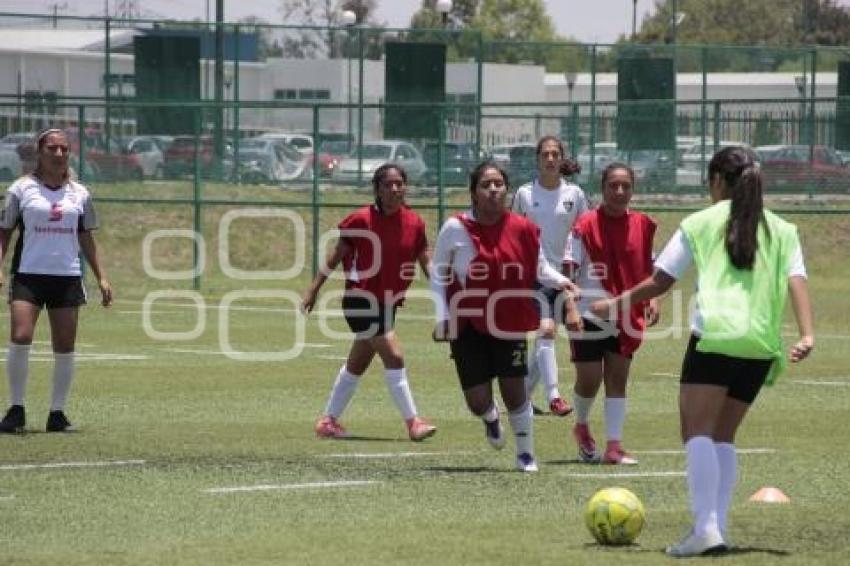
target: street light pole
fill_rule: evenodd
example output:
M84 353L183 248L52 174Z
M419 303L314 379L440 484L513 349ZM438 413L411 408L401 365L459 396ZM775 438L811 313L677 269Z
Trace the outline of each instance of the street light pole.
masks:
M632 26L631 40L634 42L636 37L636 16L637 4L637 0L633 0Z
M353 137L352 108L351 109L352 99L352 83L351 60L350 48L351 40L351 27L356 24L357 18L356 14L351 10L346 10L342 12L341 19L342 23L347 29L347 47L346 51L347 73L347 130L348 136L347 141L349 151L351 148L351 141Z
M448 22L448 16L451 11L453 7L453 0L437 0L435 7L437 12L441 14L442 27L446 29Z

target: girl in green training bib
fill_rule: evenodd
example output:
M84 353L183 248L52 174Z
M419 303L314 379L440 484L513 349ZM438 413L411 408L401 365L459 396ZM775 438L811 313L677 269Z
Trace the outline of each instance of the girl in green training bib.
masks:
M682 434L687 456L687 477L694 524L692 530L679 544L666 548L670 556L690 556L723 552L728 548L727 514L737 476L737 458L733 437L764 383L772 384L786 364L780 333L787 297L790 293L800 336L787 357L792 362L802 361L814 347L813 320L804 264L796 227L763 208L762 175L751 151L738 147L728 147L716 152L709 164L709 192L714 205L687 217L655 261L653 275L618 297L593 303L592 312L603 315L628 311L630 305L661 295L675 283L693 262L698 270L696 306L691 325L692 335L683 361L679 402Z

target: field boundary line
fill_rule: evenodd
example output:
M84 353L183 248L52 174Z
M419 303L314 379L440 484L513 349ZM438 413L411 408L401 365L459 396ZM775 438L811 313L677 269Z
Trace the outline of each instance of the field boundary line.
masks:
M630 478L653 477L682 477L686 476L686 472L682 471L660 471L658 472L624 472L602 473L566 473L561 475L565 477L578 478Z
M407 452L382 452L370 453L366 452L356 453L337 453L316 455L317 458L337 458L342 459L347 458L364 459L375 458L373 459L388 458L425 457L430 456L442 456L465 455L473 453L469 451L447 452L441 452L437 451L429 452L415 452L409 451Z
M73 468L100 467L125 466L136 466L145 464L146 460L114 460L112 461L89 461L67 462L60 462L33 464L4 464L0 465L0 471L30 470L33 469L50 469Z
M214 494L224 494L263 491L286 490L315 489L345 487L359 487L380 484L384 482L376 480L353 480L349 481L313 482L294 484L264 484L249 486L219 487L209 488L201 490L203 493Z

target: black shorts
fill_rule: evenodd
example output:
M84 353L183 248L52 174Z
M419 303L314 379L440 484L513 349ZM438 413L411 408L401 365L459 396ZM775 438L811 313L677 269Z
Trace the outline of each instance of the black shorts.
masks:
M562 295L560 290L546 287L537 284L534 300L535 307L541 319L553 319L559 322L563 323L563 299L558 300ZM556 311L561 313L556 316Z
M78 307L87 303L85 290L80 276L65 276L19 273L13 276L9 291L9 304L13 301L25 301L40 307L45 307L49 309L58 308Z
M571 355L571 362L591 362L602 361L606 352L614 353L620 355L621 350L618 337L613 334L617 330L612 328L611 332L604 330L599 326L590 320L583 318L584 333L582 338L570 339ZM625 357L630 359L633 356L630 355Z
M494 377L509 378L524 378L527 374L527 340L503 340L477 331L471 324L467 324L461 331L457 339L450 341L451 356L454 361L462 389L466 390L478 385L490 382Z
M751 405L759 393L774 360L749 359L728 356L721 354L696 351L696 346L699 340L698 336L692 335L688 344L682 366L680 384L698 384L717 385L727 388L727 396L741 401Z
M344 294L342 301L342 306L345 319L351 331L355 333L358 339L366 339L386 334L394 328L397 305L388 305L379 303L375 300L371 300L366 294Z

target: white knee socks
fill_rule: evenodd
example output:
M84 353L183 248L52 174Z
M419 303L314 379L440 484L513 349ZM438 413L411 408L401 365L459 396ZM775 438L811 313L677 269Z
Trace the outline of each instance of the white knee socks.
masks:
M335 381L326 406L325 414L334 418L339 418L346 408L354 394L359 383L359 376L352 373L347 370L346 366L342 366Z
M24 401L28 374L28 367L31 348L31 345L22 345L9 343L8 347L6 369L9 388L9 393L10 405L23 405Z
M685 445L687 456L687 475L692 511L694 518L694 533L698 536L704 536L711 531L719 531L718 518L718 491L720 480L720 473L717 454L713 440L706 436L697 436L691 438Z

